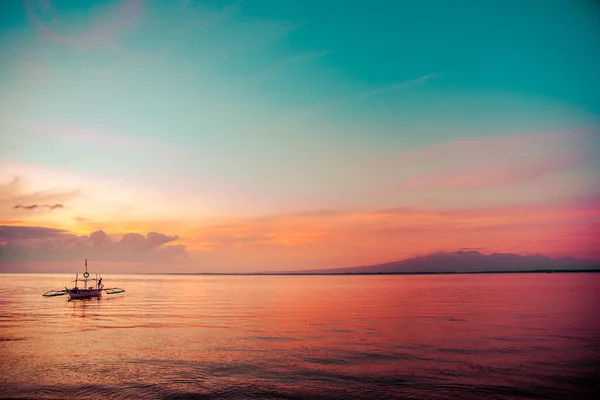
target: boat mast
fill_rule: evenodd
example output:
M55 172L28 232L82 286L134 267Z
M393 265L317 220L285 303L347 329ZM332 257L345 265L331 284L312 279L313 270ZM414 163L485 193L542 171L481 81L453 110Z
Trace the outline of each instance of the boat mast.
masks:
M86 274L84 274L90 276L88 275L87 264L87 257L85 260L85 266ZM85 278L84 283L84 289L87 289L87 278Z

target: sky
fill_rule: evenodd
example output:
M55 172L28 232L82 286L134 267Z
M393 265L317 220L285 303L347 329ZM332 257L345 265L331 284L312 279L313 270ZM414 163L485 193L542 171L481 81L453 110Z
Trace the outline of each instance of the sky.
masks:
M243 272L332 268L382 263L432 253L471 249L486 253L540 254L600 260L600 29L600 3L592 0L475 0L367 1L349 0L143 1L5 0L0 6L0 272L64 272L80 270L84 259L101 272Z

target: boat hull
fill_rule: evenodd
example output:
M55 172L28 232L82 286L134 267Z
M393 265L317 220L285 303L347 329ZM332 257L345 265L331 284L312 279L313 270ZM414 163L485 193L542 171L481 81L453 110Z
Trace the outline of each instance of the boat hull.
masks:
M68 296L72 299L84 299L89 298L100 297L102 293L102 289L80 289L76 290L72 289L67 289Z

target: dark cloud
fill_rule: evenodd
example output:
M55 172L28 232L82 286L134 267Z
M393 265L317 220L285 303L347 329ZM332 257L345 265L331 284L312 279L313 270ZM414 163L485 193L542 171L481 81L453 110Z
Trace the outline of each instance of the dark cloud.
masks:
M144 251L159 247L164 244L171 242L177 239L177 236L169 236L159 233L155 232L151 232L144 236L138 233L128 233L123 236L120 242L121 245L124 246L133 251Z
M0 240L5 241L15 241L33 239L46 239L59 237L67 233L65 230L42 227L16 226L0 226Z
M149 232L146 236L146 242L150 249L151 248L158 247L167 243L174 241L178 239L177 235L172 236L168 236L160 233L154 232Z
M42 227L0 226L0 262L42 261L57 261L78 260L86 257L105 261L133 261L154 262L169 261L186 255L186 246L169 244L179 238L175 235L171 236L156 232L150 232L145 235L138 233L128 233L119 238L113 238L100 229L88 235L76 235L67 231Z
M52 204L45 204L41 205L35 204L29 205L27 206L18 204L20 205L14 205L13 209L18 209L33 210L41 208L48 208L52 210L65 208L63 204L56 204L50 205Z
M95 246L100 247L104 247L108 246L112 244L111 240L105 232L101 230L94 232L90 234L89 239L94 245Z

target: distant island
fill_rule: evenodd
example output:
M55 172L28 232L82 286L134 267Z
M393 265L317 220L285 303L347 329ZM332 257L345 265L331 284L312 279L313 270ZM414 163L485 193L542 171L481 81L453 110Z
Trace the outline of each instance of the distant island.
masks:
M270 271L260 272L260 274L380 274L439 274L462 273L551 272L600 272L600 262L592 260L583 260L570 257L554 258L542 255L521 255L509 253L496 253L487 255L476 251L458 251L449 253L440 252L387 263L363 266L343 268L290 271L280 272Z

